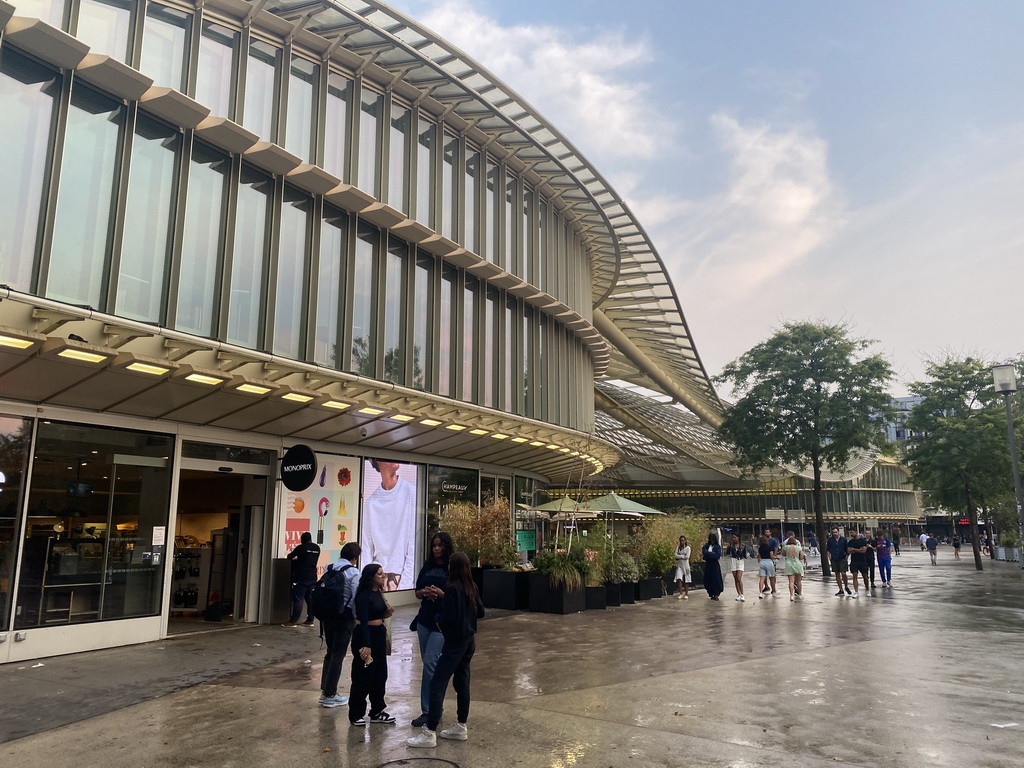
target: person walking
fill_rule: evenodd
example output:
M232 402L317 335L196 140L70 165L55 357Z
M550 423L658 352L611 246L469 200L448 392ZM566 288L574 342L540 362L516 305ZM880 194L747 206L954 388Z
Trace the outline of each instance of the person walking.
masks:
M820 557L817 538L812 530L808 535L808 550L807 555L811 557Z
M387 633L383 622L395 612L383 596L387 580L383 567L375 562L363 567L355 598L356 625L352 641L352 682L349 706L349 721L352 726L364 726L368 723L393 724L397 721L386 710L385 694L388 675L387 654ZM367 698L369 698L369 717L364 717L367 713Z
M865 586L865 593L868 594L868 569L866 553L867 549L867 542L863 535L854 531L848 541L849 565L853 580L853 590L852 597L855 599L859 597L858 577L860 576Z
M901 536L898 529L892 532L891 547L892 545L892 553L897 556L901 555L900 550L900 542Z
M771 529L765 529L763 536L767 538L772 553L771 558L774 563L776 557L778 556L780 545L779 541L773 536ZM761 588L760 593L763 594L769 592L769 587L767 583ZM774 582L771 587L771 592L775 591Z
M321 551L319 546L313 543L311 533L307 531L301 534L300 543L286 557L290 561L291 579L291 610L289 620L281 625L285 627L297 627L301 618L304 604L306 609L306 619L303 626L315 626L310 599L313 586L317 581L317 567Z
M803 549L795 536L790 536L783 548L785 560L784 572L788 579L790 601L794 601L798 598L802 598L801 591L802 581L806 559Z
M891 565L892 561L890 540L880 533L874 541L874 543L879 573L883 588L891 588Z
M838 528L833 528L831 536L826 543L832 569L835 576L838 589L836 596L841 598L845 594L852 597L849 587L847 574L848 568L848 542L846 538L841 536Z
M428 720L417 735L406 740L409 746L419 748L436 747L437 737L465 742L468 738L467 724L471 700L470 687L470 664L475 652L475 637L478 619L484 618L485 612L473 579L468 557L464 553L456 552L450 557L449 572L438 623L444 638L444 646L431 682ZM457 721L449 728L436 732L443 713L444 694L451 679L455 688L457 700Z
M449 534L443 531L435 534L431 539L430 552L416 579L415 595L421 602L420 609L409 628L416 632L422 664L420 692L421 715L412 721L412 727L421 727L428 722L430 684L444 644L444 638L437 623L448 578L450 559L454 551L453 541Z
M759 599L763 599L766 593L770 591L772 596L777 596L776 583L775 555L768 536L762 535L758 543L758 569Z
M354 600L359 578L359 574L355 567L361 553L361 546L355 542L348 542L342 547L338 561L328 565L328 570L338 571L344 579L342 605L338 614L321 620L321 628L326 648L321 677L321 694L319 704L327 709L348 704L348 698L339 695L338 688L344 659L347 655L354 628Z
M929 537L929 534L923 531L918 538L920 543L921 551L926 551L926 542Z
M925 542L925 547L929 553L930 559L932 565L937 565L937 553L938 541L934 535L928 535Z
M677 599L688 599L688 587L691 577L690 559L691 553L691 548L685 535L680 535L677 547L674 554L675 564L674 579L677 585L678 589Z
M702 558L705 562L703 583L710 599L717 601L724 588L723 578L720 565L722 551L717 534L710 533L706 544L702 549Z
M725 554L730 560L730 569L734 580L734 584L737 594L736 601L743 602L745 601L743 585L743 580L745 569L745 560L747 557L746 549L742 546L739 535L733 534L731 537L731 544L726 550Z
M954 551L954 556L956 560L960 560L960 551L962 544L962 539L959 534L955 533L952 539L952 544Z
M874 547L874 537L867 537L862 531L859 536L866 541L866 547L865 555L868 568L868 575L865 579L865 589L867 589L867 579L870 578L870 587L872 591L875 590L876 554Z

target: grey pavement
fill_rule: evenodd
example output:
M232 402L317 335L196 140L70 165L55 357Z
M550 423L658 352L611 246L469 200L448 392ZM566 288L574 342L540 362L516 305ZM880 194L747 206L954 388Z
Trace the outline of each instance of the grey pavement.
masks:
M27 768L73 763L79 768L126 766L415 766L595 768L626 766L821 766L842 763L866 766L1024 766L1024 575L1015 565L985 560L986 571L978 573L968 555L958 563L944 546L937 567L915 548L894 559L894 588L855 600L834 597L835 587L816 578L805 583L805 600L791 603L786 595L758 601L754 573L746 574L747 602L735 603L730 579L719 603L696 591L685 601L672 598L567 616L508 612L481 623L473 669L473 701L467 742L440 742L435 750L408 749L409 721L418 714L419 661L407 626L412 607L398 611L388 690L389 710L400 720L398 726L349 727L345 710L317 707L321 653L315 630L271 626L230 628L126 648L45 659L44 666L0 665L0 765ZM455 708L451 699L446 706L446 723Z

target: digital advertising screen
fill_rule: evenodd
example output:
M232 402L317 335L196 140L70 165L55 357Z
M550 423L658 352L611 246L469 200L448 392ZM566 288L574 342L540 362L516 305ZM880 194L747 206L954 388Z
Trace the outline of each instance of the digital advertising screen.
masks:
M362 547L361 564L380 563L386 575L385 591L413 589L422 558L417 543L417 533L419 529L419 495L418 488L420 469L418 465L372 459L363 461L363 500L360 543Z

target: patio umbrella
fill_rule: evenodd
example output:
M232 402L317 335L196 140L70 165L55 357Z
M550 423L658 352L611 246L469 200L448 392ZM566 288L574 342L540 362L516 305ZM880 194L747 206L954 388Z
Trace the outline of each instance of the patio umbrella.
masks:
M614 512L631 512L643 515L664 515L665 513L629 499L612 492L606 495L587 501L587 507L592 510Z
M556 522L555 545L557 549L562 521L575 519L578 512L588 505L577 501L567 496L563 497L532 508L536 511L548 513L551 520ZM572 533L570 533L569 542L570 548L572 541ZM569 530L576 531L575 526Z

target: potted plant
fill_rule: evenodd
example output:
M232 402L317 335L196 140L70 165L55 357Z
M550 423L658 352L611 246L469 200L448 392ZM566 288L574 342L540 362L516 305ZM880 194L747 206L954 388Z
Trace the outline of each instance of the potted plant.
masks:
M581 545L575 545L571 551L551 552L539 552L534 560L536 570L529 574L530 589L529 610L562 614L584 611L585 607L584 584L589 567Z
M607 590L604 581L604 568L601 562L602 553L596 550L584 550L590 566L587 573L585 591L585 604L587 610L604 610L608 604Z
M632 556L623 550L616 550L610 557L606 571L606 575L609 593L615 590L618 594L618 601L614 602L610 596L608 600L608 605L631 604L635 603L635 594L636 584L639 577L639 570Z
M661 539L655 539L650 543L644 556L644 562L647 572L645 577L640 580L639 586L641 599L648 599L661 598L667 593L664 581L664 575L674 564L674 546Z

